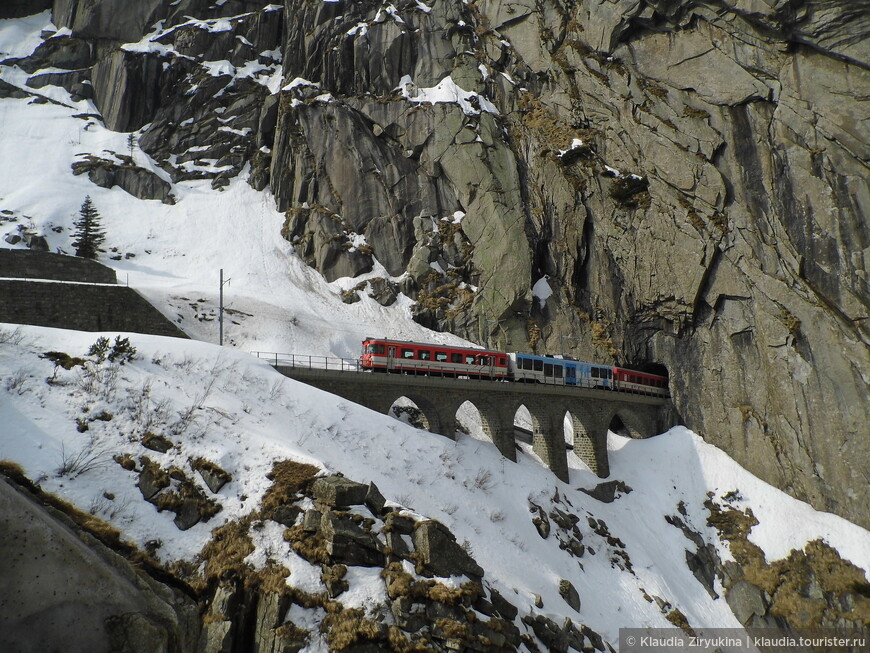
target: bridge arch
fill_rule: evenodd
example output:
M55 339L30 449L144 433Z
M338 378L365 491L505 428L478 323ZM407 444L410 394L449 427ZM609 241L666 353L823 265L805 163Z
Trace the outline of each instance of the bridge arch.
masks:
M482 399L478 397L473 397L465 400L456 411L466 405L476 410L480 423L481 430L484 436L492 442L503 456L514 462L516 461L516 450L514 436L513 416L499 403Z
M607 453L606 428L599 416L595 415L593 411L580 404L572 404L563 411L563 423L567 421L575 454L599 477L605 477L609 475L609 467Z
M545 400L528 397L521 401L515 401L510 405L515 406L513 414L515 416L521 406L528 410L531 420L532 440L532 450L560 480L568 481L567 453L561 423L553 412L554 404Z
M610 411L610 414L606 421L607 428L613 432L623 431L629 437L633 439L640 439L650 436L649 428L642 416L641 416L628 405L621 405Z

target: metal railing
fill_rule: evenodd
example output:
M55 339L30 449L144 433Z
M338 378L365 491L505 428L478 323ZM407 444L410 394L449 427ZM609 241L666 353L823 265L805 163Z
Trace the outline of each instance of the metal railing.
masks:
M338 371L361 372L365 371L359 364L357 359L285 353L254 351L253 354L260 359L266 360L275 367L284 367Z

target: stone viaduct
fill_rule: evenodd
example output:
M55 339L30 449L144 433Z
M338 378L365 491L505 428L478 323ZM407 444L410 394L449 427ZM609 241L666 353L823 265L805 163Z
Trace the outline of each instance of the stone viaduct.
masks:
M492 381L332 370L278 364L272 365L284 375L340 396L379 412L386 414L397 399L405 397L413 401L421 411L428 431L454 439L457 409L468 400L480 413L483 430L502 454L511 461L517 461L513 418L520 407L524 405L531 415L533 450L560 480L569 481L563 422L566 413L571 416L574 452L601 478L609 475L606 441L607 431L614 417L618 417L633 438L648 437L664 430L669 399L568 386L508 383Z

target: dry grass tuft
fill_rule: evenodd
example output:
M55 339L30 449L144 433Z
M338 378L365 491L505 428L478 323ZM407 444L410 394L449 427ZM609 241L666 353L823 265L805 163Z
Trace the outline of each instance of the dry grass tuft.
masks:
M687 634L693 637L696 636L696 633L689 624L684 614L679 609L672 609L666 616L667 620Z
M385 626L372 619L366 618L363 611L359 609L343 609L337 612L327 614L321 625L321 630L330 646L330 651L343 651L358 643L373 642L383 642L387 637L387 630Z
M279 506L293 501L298 493L313 479L320 470L318 467L292 460L275 461L271 470L267 475L267 479L271 480L272 484L263 497L261 504L261 510L267 513Z
M310 533L303 530L302 525L296 525L284 531L284 540L290 543L294 551L309 562L313 564L329 564L330 558L323 535L319 532Z
M197 585L201 589L211 581L215 581L234 576L244 576L252 572L252 568L242 561L255 549L249 533L251 518L246 517L238 521L230 522L212 531L212 539L206 544L198 555L198 559L204 563L203 576Z

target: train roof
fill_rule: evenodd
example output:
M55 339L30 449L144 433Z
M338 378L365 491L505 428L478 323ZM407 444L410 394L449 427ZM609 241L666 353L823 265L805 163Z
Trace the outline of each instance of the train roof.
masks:
M508 355L515 356L522 356L527 358L543 360L557 361L561 363L569 363L602 367L610 369L614 367L613 365L603 364L585 361L581 361L572 357L567 357L544 355L544 356L519 352L512 352Z
M468 350L482 353L503 354L506 352L486 349L475 346L468 346L450 345L438 343L426 343L420 342L395 340L387 338L372 337L368 336L363 340L363 343L371 341L400 345L409 345L423 347L453 349Z

